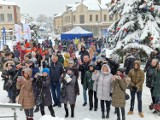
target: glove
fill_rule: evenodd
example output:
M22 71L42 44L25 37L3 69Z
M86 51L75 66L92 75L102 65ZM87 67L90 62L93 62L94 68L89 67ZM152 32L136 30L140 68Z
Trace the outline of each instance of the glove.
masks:
M137 87L134 86L132 87L134 91L137 91Z
M112 97L112 93L110 93L110 97Z

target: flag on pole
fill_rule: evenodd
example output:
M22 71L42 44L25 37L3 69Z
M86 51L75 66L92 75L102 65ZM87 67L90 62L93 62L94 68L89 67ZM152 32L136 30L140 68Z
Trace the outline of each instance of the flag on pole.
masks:
M21 39L22 38L21 33L22 29L20 25L16 24L15 25L15 32L16 40L18 43Z

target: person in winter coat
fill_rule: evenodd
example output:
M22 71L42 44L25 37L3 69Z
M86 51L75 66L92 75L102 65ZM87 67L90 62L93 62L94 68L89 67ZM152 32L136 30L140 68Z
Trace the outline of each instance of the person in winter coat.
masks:
M84 85L84 79L86 71L88 71L88 67L90 63L90 59L88 55L85 55L83 59L83 62L81 62L80 60L79 65L80 63L79 70L81 73L81 82L83 89L83 94L84 102L83 106L86 106L87 104L87 92L85 91L88 91L84 88L83 83Z
M150 89L152 101L151 105L148 107L151 109L153 109L153 105L155 104L155 96L154 98L153 93L154 87L151 86L152 84L154 74L159 63L157 59L152 59L151 64L151 66L147 69L146 74L146 86Z
M35 105L34 96L32 84L32 80L31 78L32 74L32 70L29 68L25 68L23 71L23 76L17 78L17 89L20 89L19 100L18 98L18 103L21 104L23 109L24 109L26 116L27 120L33 120L33 109Z
M55 117L55 115L54 111L52 107L52 101L50 89L50 72L48 68L44 68L42 71L42 76L34 76L37 77L36 80L37 86L39 90L39 93L38 98L40 99L37 99L37 103L40 105L40 109L42 117L44 114L45 116L44 106L47 106L49 110L52 117Z
M154 113L158 113L160 109L160 65L159 63L158 67L154 73L153 78L152 85L150 85L154 88L153 93L153 97L155 97L155 101L154 108L155 109Z
M69 67L73 69L74 73L74 74L76 77L75 90L77 95L80 95L79 84L78 85L79 72L78 68L75 66L74 61L75 60L70 59L69 63Z
M77 67L78 67L78 60L75 53L72 53L71 58L72 59L74 60L74 66Z
M68 51L68 52L70 55L71 56L74 52L74 47L75 46L71 45Z
M114 76L112 84L113 89L112 96L112 107L113 105L116 109L117 116L117 120L121 120L120 115L120 110L121 108L122 120L125 120L125 107L126 103L125 96L125 92L127 88L127 85L124 79L124 75L123 72L124 72L122 68L120 68L117 70L117 74Z
M60 82L60 78L64 70L62 64L58 62L58 56L53 55L55 56L52 57L52 61L50 69L51 86L52 95L54 102L54 106L53 104L54 108L56 106L61 107L60 98L60 86L61 88Z
M94 52L96 52L96 48L94 44L92 44L89 49L90 60L91 59L92 60L94 56Z
M89 65L88 68L89 68L87 72L85 74L84 81L84 85L83 83L84 89L88 90L86 89L88 89L89 103L89 109L91 112L93 108L94 107L94 112L95 111L97 111L98 106L98 102L97 95L96 91L93 90L94 80L92 80L92 75L95 70L95 66L93 63ZM93 107L93 97L94 95L94 105Z
M61 51L57 51L58 61L58 62L63 64L64 63L64 59L62 55Z
M106 109L107 113L106 118L110 118L109 117L111 102L111 97L110 95L112 91L112 80L113 74L112 76L111 71L108 65L106 64L105 63L102 67L102 68L100 72L96 71L93 74L92 79L95 80L95 84L96 88L95 88L97 92L97 97L101 102L102 120L103 119L105 119L105 107L106 105Z
M64 56L65 57L64 62L64 68L67 68L69 64L70 54L69 53L65 53Z
M156 59L156 55L154 51L150 53L150 55L149 59L148 59L144 69L144 72L147 72L148 68L152 67L151 66L151 63L153 59Z
M132 68L133 70L133 66L134 62L136 59L133 55L128 55L125 60L124 66L125 70L125 74L128 75L128 73L129 73Z
M141 62L139 61L135 61L133 67L134 65L134 68L130 70L129 75L128 73L128 77L132 78L131 79L130 88L131 93L131 97L130 112L129 110L128 115L132 115L133 114L135 99L135 94L137 94L138 102L138 107L139 115L140 117L144 117L143 113L142 112L142 92L144 80L144 71L140 69L140 66Z
M7 61L6 63L5 61L4 67L4 71L2 75L2 76L5 80L4 84L4 88L7 90L9 99L10 99L9 102L12 103L16 103L16 99L15 101L16 97L16 79L14 78L15 72L14 68L15 64L13 61Z
M69 103L71 108L71 116L73 119L74 115L74 111L76 99L77 94L76 94L75 90L76 76L75 76L72 68L67 68L66 70L66 74L61 80L62 84L61 93L61 102L64 103L64 106L66 114L65 117L67 118L69 115L68 106L67 108L67 103Z
M82 57L80 57L83 64L83 59L85 55L88 55L89 57L89 53L83 45L81 48L81 52L80 50L79 55Z
M29 64L27 66L32 69L32 77L34 80L35 75L40 72L39 68L35 66L34 62L32 60L28 60L30 61L26 64ZM36 99L38 95L37 96L38 91L37 88L38 90L36 82L33 80L32 85L33 85L34 95L35 99ZM35 108L34 112L38 112L39 110L39 106L36 105L36 110Z

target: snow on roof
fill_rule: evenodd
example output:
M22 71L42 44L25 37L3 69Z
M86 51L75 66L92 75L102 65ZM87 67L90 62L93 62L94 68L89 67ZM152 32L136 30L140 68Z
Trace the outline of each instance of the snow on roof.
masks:
M98 0L84 0L83 3L83 5L84 5L89 8L87 9L90 10L96 10L107 9L109 8L105 5L111 1L109 0L103 0L100 5L99 1L98 3ZM81 4L82 4L82 3L77 3L79 4L74 4L74 6L70 9L68 10L75 11L77 7ZM70 4L70 6L71 6L71 5Z
M106 4L111 3L111 0L101 0L102 4Z
M18 5L14 2L11 2L0 0L0 4L3 5Z
M66 11L62 12L54 16L54 18L59 17L61 17L64 13Z

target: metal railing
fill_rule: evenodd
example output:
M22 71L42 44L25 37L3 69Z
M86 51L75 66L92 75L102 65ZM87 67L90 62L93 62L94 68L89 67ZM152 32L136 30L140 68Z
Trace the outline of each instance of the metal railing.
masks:
M14 104L6 103L8 104L4 103L0 103L0 108L9 108L13 110L13 116L8 116L10 115L6 116L0 116L0 120L2 118L14 118L14 120L18 120L17 119L16 109L18 109L22 110L22 106L18 104Z

